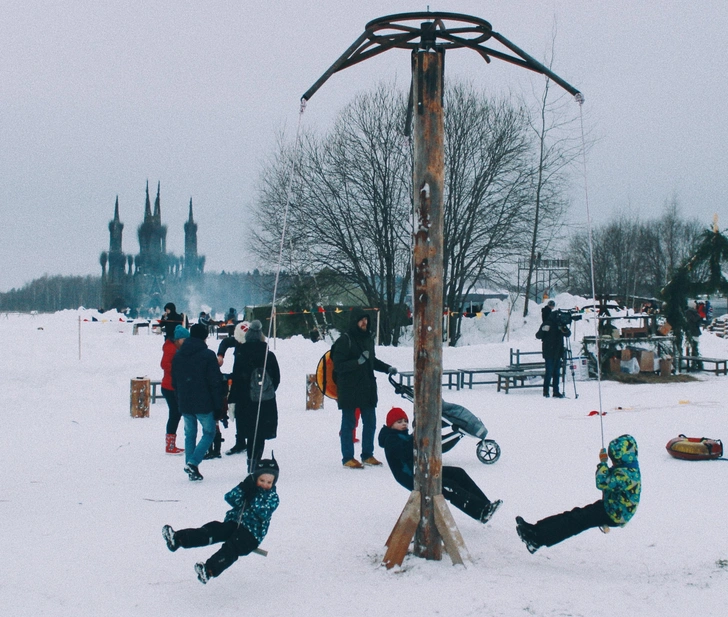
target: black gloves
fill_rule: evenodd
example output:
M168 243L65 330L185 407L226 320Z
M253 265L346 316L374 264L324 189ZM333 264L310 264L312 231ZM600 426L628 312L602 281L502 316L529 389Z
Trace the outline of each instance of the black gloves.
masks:
M239 484L239 486L245 497L247 501L251 501L254 496L257 489L255 477L251 474L246 477L244 481Z
M398 372L397 368L393 367L395 366L390 366L387 371L389 375L396 375Z

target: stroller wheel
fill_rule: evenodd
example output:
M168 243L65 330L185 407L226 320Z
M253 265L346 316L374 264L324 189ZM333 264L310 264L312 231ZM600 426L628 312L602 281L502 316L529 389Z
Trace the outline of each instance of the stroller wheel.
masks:
M476 449L476 455L481 462L485 464L493 464L499 459L501 452L499 445L493 440L488 439L484 439L478 443Z

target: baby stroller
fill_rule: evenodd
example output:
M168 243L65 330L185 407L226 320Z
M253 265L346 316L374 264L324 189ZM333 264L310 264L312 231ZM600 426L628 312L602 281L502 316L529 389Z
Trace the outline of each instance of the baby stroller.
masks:
M488 432L481 420L467 409L459 405L442 401L442 453L448 452L466 435L479 439L476 449L476 455L483 464L493 464L499 459L501 452L499 445L493 440L485 438ZM414 402L414 393L413 388L396 382L391 374L387 379L394 388L395 392L410 402Z

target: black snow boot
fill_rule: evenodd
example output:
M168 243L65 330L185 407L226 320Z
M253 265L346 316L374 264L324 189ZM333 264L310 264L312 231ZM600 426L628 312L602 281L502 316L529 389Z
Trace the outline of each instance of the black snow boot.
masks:
M224 440L220 431L217 427L215 436L213 442L210 447L208 451L203 458L203 460L208 460L212 459L221 458L221 444Z

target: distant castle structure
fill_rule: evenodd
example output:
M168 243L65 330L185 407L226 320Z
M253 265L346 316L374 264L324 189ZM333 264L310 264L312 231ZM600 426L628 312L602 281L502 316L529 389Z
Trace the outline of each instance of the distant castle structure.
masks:
M101 252L100 261L102 272L102 296L103 308L122 310L129 308L138 312L159 312L168 294L187 295L202 283L205 257L198 254L197 237L198 226L193 217L192 199L190 199L188 221L184 224L185 242L184 256L178 257L166 250L167 228L161 221L160 186L159 182L153 213L150 205L149 186L147 181L144 218L137 231L140 252L135 256L123 253L122 238L124 226L120 219L118 195L116 199L113 219L108 224L110 237L109 250Z

